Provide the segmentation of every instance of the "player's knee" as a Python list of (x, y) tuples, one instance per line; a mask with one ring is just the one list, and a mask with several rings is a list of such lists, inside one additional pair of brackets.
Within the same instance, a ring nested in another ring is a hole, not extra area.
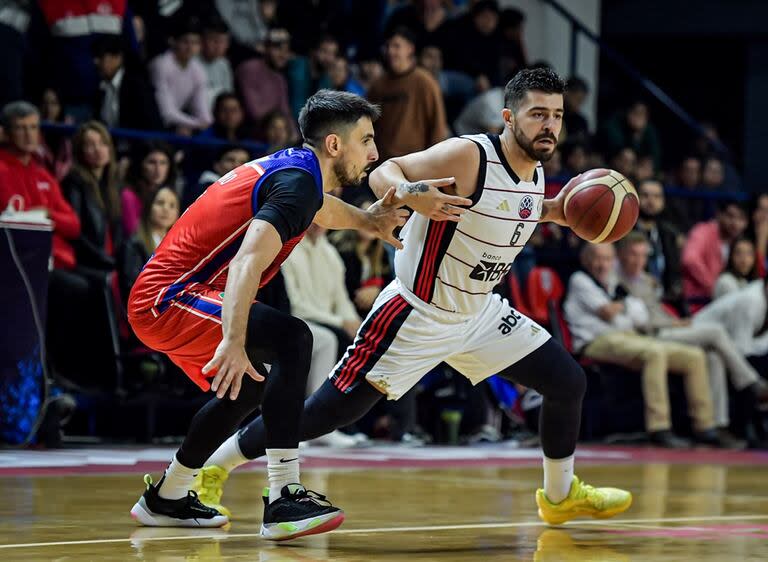
[(565, 360), (554, 387), (558, 396), (565, 399), (572, 400), (582, 400), (586, 392), (587, 386), (587, 380), (586, 375), (583, 369), (570, 355), (567, 360)]

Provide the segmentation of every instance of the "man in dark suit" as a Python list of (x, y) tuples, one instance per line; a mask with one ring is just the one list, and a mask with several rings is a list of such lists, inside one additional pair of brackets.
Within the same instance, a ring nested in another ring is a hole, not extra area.
[(101, 82), (94, 104), (93, 115), (110, 127), (155, 130), (163, 129), (155, 98), (153, 88), (140, 69), (127, 65), (124, 47), (122, 41), (119, 37), (106, 36), (95, 42), (93, 50), (94, 60)]
[(664, 289), (663, 300), (675, 306), (683, 315), (687, 312), (682, 292), (681, 257), (682, 235), (670, 224), (660, 218), (665, 208), (665, 198), (663, 186), (659, 181), (652, 179), (647, 179), (640, 182), (637, 186), (640, 208), (640, 216), (634, 229), (643, 232), (649, 240), (651, 246), (648, 261), (647, 269), (659, 282)]

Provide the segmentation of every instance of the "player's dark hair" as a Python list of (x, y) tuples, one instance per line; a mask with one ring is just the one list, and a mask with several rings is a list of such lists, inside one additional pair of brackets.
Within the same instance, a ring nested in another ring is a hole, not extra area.
[(322, 89), (309, 98), (300, 112), (298, 120), (301, 133), (305, 142), (311, 146), (320, 146), (328, 134), (343, 134), (349, 128), (355, 125), (360, 118), (368, 117), (374, 122), (380, 115), (380, 108), (357, 95), (347, 92)]
[(535, 69), (528, 69), (522, 70), (513, 77), (506, 85), (504, 95), (504, 107), (516, 112), (525, 96), (528, 91), (540, 91), (546, 94), (563, 94), (566, 88), (564, 80), (555, 72), (548, 68), (539, 68)]

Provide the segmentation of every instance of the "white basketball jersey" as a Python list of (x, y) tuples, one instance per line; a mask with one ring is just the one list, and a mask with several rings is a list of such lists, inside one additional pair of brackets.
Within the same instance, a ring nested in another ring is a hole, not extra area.
[(461, 137), (473, 141), (480, 149), (480, 162), (477, 188), (472, 197), (473, 204), (458, 223), (447, 221), (435, 222), (414, 212), (400, 233), (405, 249), (396, 251), (395, 270), (400, 283), (421, 300), (443, 311), (472, 315), (481, 311), (493, 289), (510, 269), (515, 258), (531, 237), (541, 215), (545, 191), (543, 171), (539, 163), (531, 182), (520, 180), (503, 156), (499, 136), (482, 134)]

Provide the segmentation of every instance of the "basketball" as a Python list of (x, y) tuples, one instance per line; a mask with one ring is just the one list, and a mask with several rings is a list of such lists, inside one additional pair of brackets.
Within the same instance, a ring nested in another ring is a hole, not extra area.
[(626, 177), (613, 170), (600, 168), (587, 171), (569, 181), (564, 188), (565, 193), (564, 212), (570, 228), (581, 238), (592, 243), (609, 243), (620, 239), (630, 231), (637, 221), (639, 212), (639, 200), (634, 186)]

